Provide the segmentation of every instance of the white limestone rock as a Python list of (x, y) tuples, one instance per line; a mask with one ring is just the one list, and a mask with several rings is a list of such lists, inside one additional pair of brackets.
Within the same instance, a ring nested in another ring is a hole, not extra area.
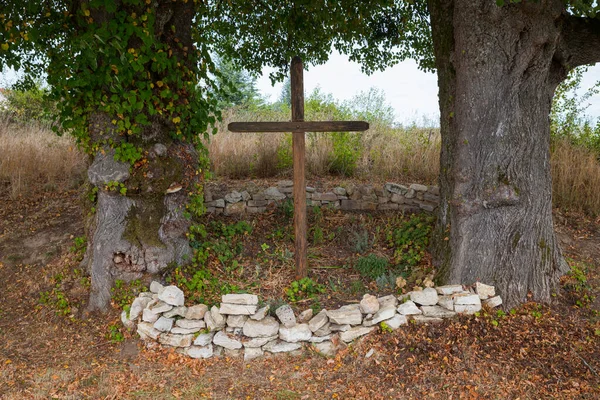
[(315, 332), (324, 326), (328, 322), (327, 311), (325, 310), (321, 310), (316, 316), (312, 317), (308, 323), (309, 327), (312, 332)]
[(351, 325), (347, 324), (336, 324), (332, 323), (331, 325), (330, 323), (330, 330), (334, 332), (343, 332), (349, 330), (351, 327)]
[(215, 332), (209, 332), (207, 333), (202, 333), (197, 336), (194, 341), (194, 345), (204, 347), (210, 345), (212, 342)]
[(177, 316), (184, 317), (187, 310), (187, 307), (183, 306), (178, 306), (180, 307), (175, 307), (168, 311), (163, 314), (164, 317), (171, 318)]
[(276, 340), (271, 342), (270, 342), (263, 346), (262, 349), (271, 353), (291, 352), (292, 351), (297, 350), (302, 348), (302, 344), (298, 343), (290, 343), (282, 341)]
[(243, 305), (237, 304), (221, 303), (220, 309), (220, 313), (226, 315), (252, 315), (256, 313), (257, 309), (257, 305)]
[(389, 319), (396, 315), (396, 308), (393, 304), (389, 304), (378, 311), (373, 317), (369, 319), (365, 319), (363, 322), (363, 326), (372, 326), (381, 322)]
[(397, 308), (398, 313), (404, 315), (418, 315), (422, 313), (422, 312), (413, 301), (409, 300), (404, 303), (400, 304)]
[(227, 294), (222, 296), (222, 303), (234, 304), (243, 305), (258, 305), (258, 296), (250, 294)]
[(300, 313), (300, 314), (297, 321), (299, 323), (306, 323), (310, 321), (313, 317), (313, 311), (312, 309), (308, 309)]
[(450, 318), (456, 315), (456, 313), (445, 308), (440, 306), (434, 305), (436, 306), (422, 306), (421, 308), (423, 316), (437, 318)]
[(285, 328), (290, 328), (297, 324), (296, 323), (296, 319), (294, 313), (292, 309), (289, 305), (282, 305), (275, 310), (275, 313)]
[(131, 330), (135, 329), (136, 325), (136, 322), (128, 317), (127, 313), (126, 311), (122, 311), (121, 316), (120, 314), (121, 320), (126, 329)]
[(407, 319), (405, 315), (397, 314), (395, 314), (392, 318), (388, 319), (384, 322), (387, 326), (393, 330), (397, 330), (400, 326), (405, 325), (408, 323)]
[(330, 334), (331, 334), (332, 331), (330, 327), (331, 327), (332, 323), (328, 322), (314, 332), (313, 332), (315, 336), (326, 336)]
[(157, 321), (160, 315), (153, 312), (149, 309), (147, 309), (147, 308), (143, 310), (142, 315), (142, 321), (152, 323), (152, 324)]
[[(226, 322), (225, 315), (224, 317), (217, 306), (213, 306), (210, 310), (210, 314), (215, 325), (216, 325), (216, 329), (221, 329), (225, 327)], [(216, 330), (212, 328), (211, 328), (211, 330)], [(206, 319), (206, 314), (205, 317)]]
[(182, 335), (178, 334), (169, 334), (165, 333), (160, 335), (159, 339), (159, 343), (175, 347), (186, 347), (191, 346), (193, 338), (193, 334)]
[(248, 347), (250, 348), (245, 348), (244, 353), (244, 361), (250, 361), (250, 360), (258, 358), (264, 355), (264, 351), (259, 347)]
[(490, 308), (494, 308), (499, 306), (502, 304), (502, 300), (500, 296), (495, 296), (493, 297), (492, 297), (483, 301), (483, 302), (486, 306)]
[(180, 319), (175, 322), (175, 326), (187, 329), (202, 329), (206, 327), (205, 321), (199, 320)]
[(232, 328), (243, 328), (244, 325), (248, 318), (248, 316), (244, 315), (229, 315), (227, 318), (227, 326), (231, 327)]
[(430, 288), (426, 288), (421, 291), (414, 291), (410, 293), (410, 297), (413, 302), (417, 304), (427, 306), (436, 305), (438, 301), (438, 295), (436, 289)]
[(330, 310), (326, 311), (327, 316), (329, 317), (330, 321), (336, 324), (342, 325), (347, 324), (354, 325), (358, 325), (362, 323), (362, 314), (359, 308), (348, 308), (344, 309), (343, 307), (337, 310)]
[(481, 300), (484, 300), (495, 296), (495, 287), (478, 282), (476, 282), (475, 285), (475, 291), (478, 295)]
[(340, 339), (344, 342), (350, 342), (373, 331), (376, 328), (372, 327), (368, 327), (359, 326), (355, 327), (354, 327), (347, 331), (343, 332), (340, 333)]
[(452, 296), (455, 305), (481, 305), (481, 301), (478, 294), (456, 294)]
[(200, 331), (201, 328), (183, 328), (175, 326), (170, 331), (170, 333), (175, 334), (192, 334)]
[(268, 316), (263, 319), (259, 321), (257, 321), (250, 319), (245, 322), (243, 329), (243, 334), (248, 337), (254, 338), (259, 337), (268, 337), (277, 335), (280, 327), (279, 323), (272, 317)]
[(276, 335), (272, 336), (266, 337), (257, 337), (255, 338), (242, 340), (242, 343), (245, 348), (252, 348), (261, 347), (268, 343), (277, 339), (279, 337)]
[(447, 309), (451, 311), (454, 311), (454, 302), (452, 296), (448, 295), (440, 295), (438, 299), (438, 305)]
[(318, 343), (314, 343), (313, 346), (317, 352), (327, 357), (334, 357), (337, 351), (336, 346), (330, 341), (323, 341), (325, 342)]
[(213, 338), (213, 343), (216, 345), (221, 346), (227, 349), (239, 349), (243, 347), (241, 341), (231, 337), (226, 333), (222, 331), (218, 331)]
[(173, 306), (162, 301), (157, 301), (156, 303), (152, 302), (149, 303), (147, 307), (151, 311), (156, 314), (162, 314), (162, 313), (170, 311), (173, 307)]
[(185, 354), (192, 358), (199, 359), (204, 359), (209, 358), (213, 356), (213, 344), (209, 344), (204, 346), (191, 346), (185, 349)]
[(135, 298), (130, 308), (129, 313), (129, 319), (133, 321), (137, 320), (140, 315), (147, 306), (152, 300), (151, 298), (143, 297), (139, 297)]
[(389, 305), (397, 306), (398, 302), (398, 299), (393, 295), (386, 295), (388, 296), (384, 296), (377, 299), (381, 308), (385, 307)]
[(173, 326), (174, 322), (175, 321), (171, 318), (167, 318), (163, 316), (161, 316), (154, 324), (154, 328), (162, 332), (166, 332), (170, 331)]
[(157, 294), (165, 287), (162, 284), (157, 281), (152, 281), (150, 285), (150, 292)]
[(161, 333), (159, 330), (155, 329), (152, 323), (144, 322), (140, 322), (137, 326), (137, 332), (143, 340), (145, 340), (149, 338), (155, 340), (157, 340)]
[(264, 319), (267, 315), (270, 308), (270, 306), (268, 305), (263, 307), (262, 307), (256, 311), (256, 313), (250, 316), (250, 319), (258, 321)]
[(162, 288), (158, 293), (158, 299), (170, 305), (175, 306), (184, 306), (184, 295), (183, 291), (174, 285), (170, 285)]
[(279, 337), (280, 339), (290, 343), (294, 343), (303, 341), (307, 341), (312, 337), (312, 332), (308, 325), (309, 324), (297, 324), (290, 328), (280, 327), (279, 332)]
[(440, 286), (436, 287), (436, 290), (438, 294), (446, 296), (451, 295), (456, 293), (460, 293), (464, 292), (463, 286), (461, 285), (443, 285), (445, 286)]
[(415, 315), (411, 318), (418, 324), (437, 323), (442, 323), (443, 319), (442, 318), (423, 316), (425, 315)]
[(308, 341), (308, 342), (313, 343), (320, 343), (326, 341), (331, 340), (332, 336), (331, 334), (327, 334), (329, 335), (321, 336), (312, 336)]
[(187, 308), (184, 318), (191, 320), (200, 320), (204, 318), (204, 316), (208, 310), (207, 306), (203, 304), (199, 304)]
[(362, 313), (365, 314), (374, 314), (378, 312), (380, 308), (380, 305), (378, 299), (374, 296), (369, 294), (365, 294), (362, 299), (360, 303), (360, 308)]
[(481, 304), (455, 304), (454, 306), (455, 312), (462, 314), (466, 314), (468, 315), (473, 314), (481, 310), (482, 306)]

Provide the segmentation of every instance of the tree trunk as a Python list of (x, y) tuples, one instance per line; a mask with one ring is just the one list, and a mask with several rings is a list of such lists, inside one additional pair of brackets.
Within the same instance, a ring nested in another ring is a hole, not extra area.
[(559, 279), (567, 268), (553, 230), (549, 147), (550, 143), (549, 116), (555, 88), (566, 75), (567, 70), (554, 57), (561, 41), (562, 1), (539, 1), (498, 7), (495, 1), (452, 0), (430, 0), (429, 5), (438, 75), (442, 138), (440, 184), (442, 199), (433, 246), (440, 280), (445, 283), (471, 284), (476, 281), (494, 285), (508, 307), (526, 301), (529, 292), (537, 301), (549, 301)]

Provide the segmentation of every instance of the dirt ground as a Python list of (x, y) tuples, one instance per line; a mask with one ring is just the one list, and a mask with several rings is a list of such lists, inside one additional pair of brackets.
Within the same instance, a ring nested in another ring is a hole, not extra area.
[[(483, 398), (494, 399), (600, 399), (600, 221), (556, 212), (557, 230), (567, 256), (583, 266), (586, 282), (565, 278), (562, 290), (551, 305), (528, 303), (515, 310), (494, 311), (432, 325), (409, 325), (391, 333), (377, 332), (329, 359), (307, 349), (302, 356), (279, 356), (245, 362), (241, 359), (224, 357), (207, 360), (194, 360), (157, 347), (146, 347), (133, 335), (123, 331), (124, 341), (111, 342), (111, 328), (120, 329), (117, 307), (105, 315), (85, 315), (83, 310), (87, 296), (86, 276), (78, 268), (78, 257), (69, 250), (75, 238), (84, 235), (77, 191), (41, 193), (13, 200), (0, 190), (0, 399), (178, 399), (402, 399), (406, 398), (471, 399)], [(58, 285), (68, 300), (66, 305), (44, 297)], [(590, 301), (577, 305), (585, 293)], [(69, 282), (60, 281), (69, 275)]]

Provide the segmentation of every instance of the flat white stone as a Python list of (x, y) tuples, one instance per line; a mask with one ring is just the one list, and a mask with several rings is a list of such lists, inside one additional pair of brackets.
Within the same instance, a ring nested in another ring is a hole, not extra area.
[(443, 295), (438, 297), (438, 305), (447, 309), (451, 311), (454, 311), (454, 302), (451, 295)]
[(213, 345), (209, 344), (204, 346), (191, 346), (185, 349), (185, 354), (192, 358), (198, 359), (202, 358), (203, 359), (209, 358), (213, 356)]
[(309, 329), (313, 332), (315, 332), (321, 328), (328, 322), (327, 312), (326, 310), (322, 310), (308, 322)]
[(150, 338), (156, 341), (161, 334), (161, 332), (154, 328), (153, 324), (152, 323), (144, 322), (140, 322), (137, 327), (137, 332), (143, 340), (144, 339)]
[(349, 309), (341, 309), (335, 310), (329, 310), (326, 312), (331, 322), (342, 325), (347, 324), (354, 325), (358, 325), (362, 323), (362, 315), (361, 311), (357, 308)]
[(138, 296), (139, 297), (143, 297), (153, 299), (153, 296), (154, 294), (150, 292), (140, 292)]
[(264, 352), (260, 347), (248, 347), (250, 348), (245, 348), (244, 353), (244, 361), (248, 361), (263, 356)]
[(135, 298), (130, 308), (129, 313), (129, 319), (133, 321), (137, 320), (137, 319), (146, 307), (152, 300), (151, 298), (143, 297), (139, 297)]
[(222, 296), (222, 303), (234, 304), (243, 305), (258, 305), (258, 296), (251, 294), (226, 294)]
[(434, 305), (436, 306), (422, 306), (421, 309), (423, 313), (423, 316), (429, 317), (440, 318), (450, 318), (456, 315), (456, 313), (445, 308), (440, 306)]
[(156, 314), (160, 314), (169, 311), (173, 308), (173, 306), (162, 301), (158, 301), (155, 303), (149, 303), (148, 308), (150, 310), (154, 313)]
[(136, 326), (136, 322), (128, 318), (127, 313), (126, 311), (122, 311), (121, 316), (120, 314), (121, 320), (121, 321), (125, 327), (126, 328), (129, 330), (133, 330)]
[(204, 318), (204, 316), (208, 310), (207, 306), (203, 304), (199, 304), (187, 308), (187, 310), (184, 316), (186, 319), (193, 320), (200, 320)]
[(178, 326), (174, 327), (170, 330), (170, 333), (177, 334), (192, 334), (200, 331), (201, 328), (185, 328), (177, 327)]
[(392, 303), (380, 309), (371, 319), (365, 319), (363, 323), (364, 326), (372, 326), (381, 322), (389, 319), (396, 315), (396, 307)]
[(403, 315), (418, 315), (422, 313), (422, 312), (416, 305), (413, 301), (409, 300), (404, 303), (400, 304), (397, 308), (398, 313), (399, 313)]
[(249, 318), (245, 315), (229, 315), (227, 318), (227, 326), (231, 327), (232, 328), (242, 328), (247, 320)]
[(162, 332), (168, 332), (172, 327), (174, 323), (174, 320), (170, 318), (167, 318), (163, 316), (161, 316), (154, 324), (154, 328)]
[(170, 334), (164, 333), (166, 334), (161, 334), (158, 340), (162, 344), (177, 347), (186, 347), (191, 346), (193, 338), (193, 334), (182, 335), (178, 334)]
[(374, 296), (369, 294), (365, 294), (362, 299), (360, 303), (360, 308), (362, 313), (365, 314), (374, 314), (379, 311), (380, 305), (378, 299)]
[(308, 341), (311, 343), (320, 343), (326, 341), (331, 340), (332, 336), (330, 333), (329, 335), (321, 336), (312, 336)]
[(174, 285), (164, 287), (158, 292), (158, 296), (159, 300), (171, 305), (176, 306), (184, 306), (184, 295), (183, 291)]
[(245, 348), (252, 348), (261, 347), (268, 343), (269, 342), (276, 340), (279, 336), (275, 335), (274, 336), (253, 338), (248, 340), (242, 340), (242, 343)]
[(454, 306), (455, 310), (457, 313), (466, 314), (473, 314), (476, 312), (480, 311), (482, 307), (481, 304), (455, 304)]
[(212, 330), (217, 330), (221, 329), (225, 327), (226, 321), (225, 317), (220, 313), (220, 309), (218, 307), (214, 306), (210, 308), (210, 316), (214, 325), (214, 327), (209, 326), (207, 319), (206, 319), (208, 314), (209, 313), (205, 314), (205, 323), (206, 321), (208, 327)]
[(275, 310), (275, 313), (281, 322), (285, 327), (290, 328), (296, 325), (296, 319), (294, 313), (292, 309), (289, 305), (283, 305)]
[(289, 352), (303, 348), (301, 343), (290, 343), (282, 341), (277, 340), (268, 343), (261, 348), (264, 350), (272, 353)]
[(237, 304), (221, 303), (220, 309), (220, 313), (226, 315), (252, 315), (256, 313), (257, 309), (257, 305), (243, 305)]
[(405, 325), (408, 323), (407, 319), (405, 315), (395, 314), (393, 317), (385, 321), (384, 321), (387, 326), (393, 330), (397, 330), (400, 326)]
[(152, 324), (158, 320), (159, 316), (159, 314), (156, 314), (149, 309), (144, 309), (142, 313), (142, 321), (152, 323)]
[(280, 327), (279, 332), (279, 338), (287, 342), (294, 343), (302, 341), (307, 341), (312, 337), (312, 332), (308, 325), (309, 324), (297, 324), (290, 328)]
[(342, 332), (351, 329), (351, 325), (347, 324), (336, 324), (332, 323), (330, 326), (330, 330), (334, 332)]
[(164, 317), (171, 318), (177, 316), (179, 316), (184, 317), (187, 310), (187, 307), (183, 306), (178, 306), (180, 307), (175, 307), (168, 311), (163, 314)]
[(187, 329), (197, 329), (195, 328), (202, 329), (206, 327), (206, 326), (205, 322), (201, 320), (180, 319), (175, 322), (175, 326)]
[(456, 294), (452, 296), (455, 305), (480, 305), (481, 301), (478, 295), (476, 294)]
[(321, 354), (327, 357), (331, 357), (335, 356), (336, 352), (336, 346), (330, 341), (323, 341), (325, 342), (318, 343), (314, 343), (313, 345), (316, 350)]
[(223, 331), (217, 332), (213, 338), (213, 344), (221, 346), (227, 349), (238, 349), (242, 348), (242, 344), (239, 340), (232, 338)]
[(502, 304), (502, 300), (500, 296), (494, 296), (494, 297), (484, 300), (483, 302), (486, 306), (490, 308), (494, 308), (499, 306)]
[(478, 295), (481, 300), (484, 300), (495, 296), (495, 287), (478, 282), (476, 282), (475, 285), (475, 291)]
[(438, 294), (443, 295), (452, 295), (452, 294), (464, 292), (463, 286), (461, 285), (446, 285), (442, 286), (439, 286), (435, 288)]
[(363, 336), (371, 332), (376, 328), (372, 327), (369, 327), (357, 326), (359, 327), (354, 327), (347, 331), (343, 332), (340, 333), (340, 339), (345, 342), (350, 342), (354, 340), (359, 337)]
[(279, 323), (272, 317), (268, 316), (263, 319), (259, 321), (252, 320), (250, 319), (245, 322), (243, 329), (243, 333), (245, 336), (253, 338), (258, 337), (268, 337), (272, 336), (277, 335), (280, 327)]
[(299, 314), (298, 321), (298, 323), (306, 323), (310, 321), (313, 317), (313, 311), (312, 309), (308, 309)]
[(150, 292), (158, 294), (160, 291), (160, 290), (164, 288), (164, 286), (160, 283), (157, 281), (152, 281), (150, 285)]
[(250, 316), (250, 319), (255, 320), (260, 320), (264, 319), (267, 315), (270, 308), (270, 306), (268, 305), (263, 307), (262, 307), (256, 311), (256, 313)]
[(429, 317), (421, 315), (415, 315), (411, 318), (418, 324), (435, 323), (439, 323), (443, 322), (443, 318)]
[(398, 299), (393, 295), (386, 295), (388, 296), (384, 296), (377, 299), (381, 308), (385, 307), (391, 304), (391, 305), (396, 306), (398, 303)]
[(330, 327), (331, 327), (332, 323), (328, 322), (325, 324), (317, 330), (313, 332), (315, 336), (325, 336), (331, 334), (332, 331)]
[(414, 291), (410, 293), (410, 297), (413, 302), (420, 305), (426, 305), (428, 306), (437, 304), (438, 300), (438, 295), (436, 289), (430, 288), (426, 288), (421, 291)]
[(197, 336), (194, 341), (194, 345), (199, 346), (205, 347), (212, 343), (213, 338), (215, 334), (215, 332), (209, 332), (207, 333), (202, 333)]

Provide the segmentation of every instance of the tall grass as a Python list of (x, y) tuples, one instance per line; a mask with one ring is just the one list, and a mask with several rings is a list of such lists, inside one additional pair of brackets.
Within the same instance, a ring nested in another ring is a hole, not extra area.
[(25, 125), (9, 123), (7, 119), (0, 119), (0, 183), (8, 184), (11, 197), (14, 198), (21, 194), (26, 194), (31, 191), (40, 189), (47, 190), (66, 185), (70, 187), (81, 181), (87, 165), (86, 157), (76, 149), (74, 140), (67, 135), (60, 137), (44, 126), (32, 123)]

